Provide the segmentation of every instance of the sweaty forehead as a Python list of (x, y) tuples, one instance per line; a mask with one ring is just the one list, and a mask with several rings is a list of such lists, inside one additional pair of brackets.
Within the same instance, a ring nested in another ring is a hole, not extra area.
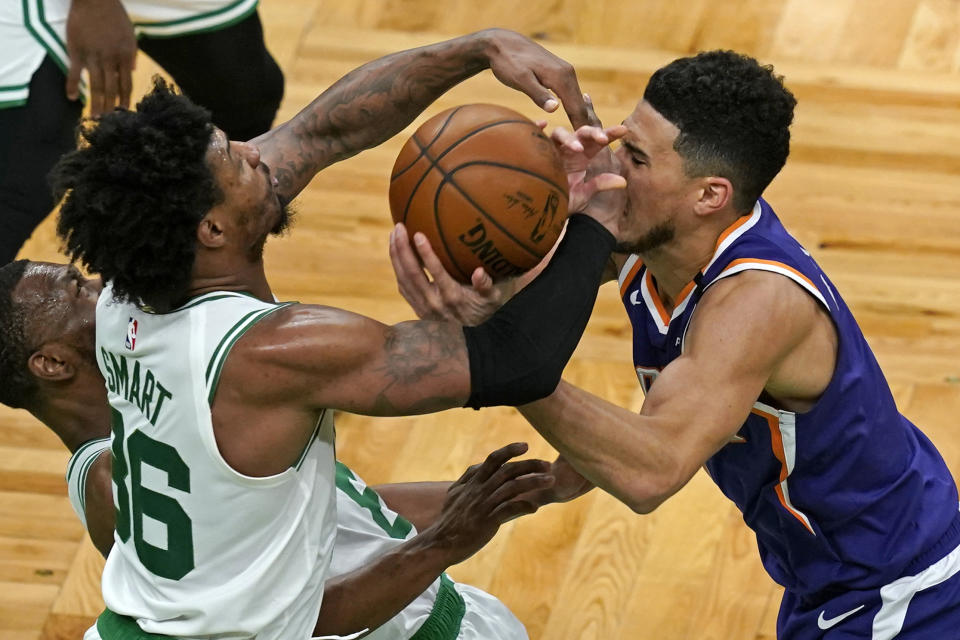
[(69, 265), (38, 262), (31, 262), (26, 268), (20, 281), (14, 290), (13, 294), (16, 301), (22, 304), (30, 305), (55, 301), (68, 285), (75, 268)]
[(24, 331), (29, 342), (39, 344), (56, 335), (60, 330), (61, 320), (70, 314), (68, 286), (73, 279), (72, 274), (76, 269), (68, 265), (34, 262), (27, 267), (20, 281), (11, 294), (15, 303), (22, 306), (24, 313)]

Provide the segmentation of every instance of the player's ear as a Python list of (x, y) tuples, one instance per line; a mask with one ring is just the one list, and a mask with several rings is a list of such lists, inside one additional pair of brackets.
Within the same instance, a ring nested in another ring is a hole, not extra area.
[(733, 188), (731, 183), (727, 178), (716, 176), (709, 176), (702, 179), (698, 196), (694, 208), (696, 215), (709, 215), (726, 207), (731, 203), (733, 195)]
[(39, 379), (52, 382), (69, 380), (75, 375), (76, 369), (72, 361), (74, 353), (70, 348), (58, 343), (47, 343), (42, 346), (29, 357), (27, 365), (31, 374)]
[(200, 222), (197, 229), (197, 240), (202, 246), (213, 249), (221, 247), (225, 244), (226, 240), (224, 232), (224, 227), (216, 211), (217, 207), (213, 208), (204, 217)]

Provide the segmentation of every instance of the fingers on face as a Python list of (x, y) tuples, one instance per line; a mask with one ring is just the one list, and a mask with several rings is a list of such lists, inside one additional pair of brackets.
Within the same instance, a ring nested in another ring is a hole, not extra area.
[(554, 129), (550, 136), (554, 143), (562, 149), (568, 151), (575, 153), (582, 153), (584, 148), (580, 138), (576, 133), (561, 126)]

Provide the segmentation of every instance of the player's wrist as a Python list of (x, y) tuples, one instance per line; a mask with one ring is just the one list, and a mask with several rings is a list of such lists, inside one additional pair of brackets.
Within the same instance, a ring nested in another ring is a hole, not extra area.
[(471, 554), (466, 554), (457, 542), (457, 536), (451, 535), (439, 522), (420, 532), (416, 537), (410, 540), (410, 546), (408, 550), (423, 567), (434, 569), (439, 573), (445, 570), (450, 566), (459, 562)]
[(500, 33), (503, 29), (493, 28), (488, 28), (469, 35), (468, 38), (472, 39), (474, 46), (470, 48), (470, 52), (477, 56), (476, 59), (471, 58), (471, 62), (481, 63), (484, 68), (490, 68), (492, 60), (501, 54), (502, 50)]

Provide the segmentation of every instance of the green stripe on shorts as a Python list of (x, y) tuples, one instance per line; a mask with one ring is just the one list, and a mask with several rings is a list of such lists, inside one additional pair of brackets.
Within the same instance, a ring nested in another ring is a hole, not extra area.
[(453, 582), (444, 572), (441, 576), (441, 584), (435, 600), (434, 606), (428, 618), (411, 638), (411, 640), (455, 640), (459, 634), (462, 621), (465, 614), (466, 606), (462, 596), (456, 590)]

